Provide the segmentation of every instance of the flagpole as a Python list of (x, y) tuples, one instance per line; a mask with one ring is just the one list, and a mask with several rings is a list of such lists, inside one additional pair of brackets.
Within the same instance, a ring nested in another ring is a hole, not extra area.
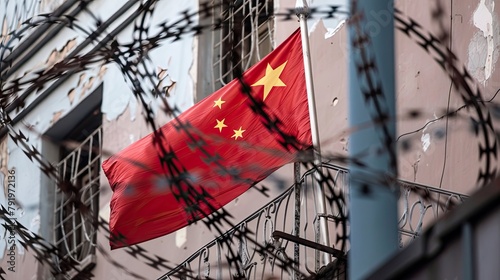
[[(296, 12), (299, 18), (301, 32), (302, 46), (306, 87), (307, 92), (312, 140), (314, 151), (314, 164), (317, 168), (316, 172), (314, 172), (315, 180), (313, 180), (313, 189), (316, 206), (316, 211), (319, 216), (318, 219), (320, 229), (320, 233), (323, 245), (330, 247), (328, 227), (326, 217), (326, 206), (324, 192), (321, 182), (321, 176), (319, 172), (322, 172), (321, 165), (321, 155), (319, 135), (316, 110), (313, 82), (311, 62), (309, 46), (309, 38), (308, 34), (307, 19), (310, 11), (306, 0), (296, 0)], [(331, 262), (331, 258), (328, 253), (324, 253), (323, 265), (326, 265)]]

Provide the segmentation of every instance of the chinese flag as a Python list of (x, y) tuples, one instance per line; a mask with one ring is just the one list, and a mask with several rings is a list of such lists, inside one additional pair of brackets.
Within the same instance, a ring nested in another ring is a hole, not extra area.
[[(289, 38), (263, 59), (243, 74), (243, 80), (250, 88), (250, 96), (242, 90), (242, 81), (235, 80), (198, 103), (159, 129), (164, 136), (159, 139), (151, 133), (103, 162), (102, 166), (113, 191), (111, 202), (110, 229), (112, 236), (120, 236), (120, 241), (112, 237), (110, 242), (113, 249), (142, 242), (168, 234), (210, 214), (237, 197), (280, 167), (295, 160), (298, 151), (311, 147), (311, 138), (300, 33), (297, 29)], [(260, 108), (270, 117), (270, 121), (258, 114), (252, 108)], [(294, 147), (282, 145), (295, 137), (299, 144)], [(272, 130), (276, 126), (291, 138)], [(262, 104), (255, 106), (255, 102)]]

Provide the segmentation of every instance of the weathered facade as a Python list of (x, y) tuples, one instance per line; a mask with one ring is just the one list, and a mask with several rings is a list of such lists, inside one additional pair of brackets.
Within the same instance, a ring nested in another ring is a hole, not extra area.
[[(208, 242), (212, 249), (199, 252), (191, 275), (208, 275), (214, 278), (218, 269), (225, 271), (220, 278), (230, 277), (230, 268), (216, 266), (217, 243), (211, 241), (220, 235), (200, 222), (161, 238), (139, 244), (145, 251), (130, 249), (109, 250), (107, 231), (87, 221), (57, 188), (54, 179), (47, 176), (37, 158), (52, 164), (82, 188), (81, 196), (95, 217), (105, 222), (109, 219), (110, 187), (99, 166), (101, 161), (151, 132), (151, 127), (146, 122), (144, 105), (148, 105), (158, 126), (171, 119), (160, 99), (152, 93), (156, 87), (171, 106), (183, 111), (232, 79), (229, 60), (223, 58), (228, 49), (223, 36), (238, 29), (204, 29), (198, 37), (186, 28), (178, 41), (167, 37), (150, 49), (136, 69), (127, 69), (105, 55), (115, 42), (123, 48), (118, 59), (133, 59), (139, 52), (127, 56), (125, 46), (132, 48), (147, 35), (160, 34), (164, 26), (203, 26), (213, 24), (218, 14), (226, 16), (224, 6), (216, 6), (210, 16), (195, 11), (206, 8), (198, 1), (140, 1), (151, 6), (151, 13), (136, 1), (67, 1), (6, 1), (0, 5), (2, 46), (0, 50), (2, 93), (2, 110), (9, 116), (0, 129), (0, 204), (7, 208), (9, 218), (57, 247), (96, 279), (137, 279), (136, 274), (148, 279), (162, 277)], [(441, 13), (436, 13), (436, 1), (394, 1), (398, 10), (396, 26), (403, 30), (410, 17), (419, 24), (413, 28), (418, 32), (396, 30), (397, 133), (399, 175), (401, 179), (400, 220), (402, 246), (408, 244), (427, 225), (446, 210), (448, 204), (462, 202), (483, 183), (481, 175), (497, 169), (495, 128), (498, 123), (497, 95), (500, 85), (498, 54), (500, 43), (499, 14), (492, 0), (459, 1), (440, 1)], [(349, 148), (347, 64), (348, 52), (346, 22), (341, 21), (347, 11), (345, 5), (339, 8), (338, 18), (328, 18), (329, 6), (343, 2), (312, 1), (317, 8), (309, 22), (314, 83), (323, 156), (333, 165), (324, 167), (341, 179), (335, 190), (348, 192), (348, 171), (343, 168)], [(299, 27), (294, 13), (288, 21), (286, 16), (296, 3), (291, 0), (242, 1), (231, 16), (243, 23), (252, 21), (255, 27), (243, 28), (241, 42), (250, 46), (238, 67), (248, 68)], [(39, 261), (33, 248), (25, 249), (17, 236), (0, 226), (0, 257), (6, 279), (51, 279), (50, 264)], [(252, 189), (226, 206), (236, 224), (285, 191), (294, 181), (293, 164), (282, 168), (262, 183), (270, 189), (269, 198)], [(461, 75), (470, 74), (466, 81), (472, 89), (481, 91), (480, 108), (466, 101), (464, 90), (454, 86), (452, 80), (458, 76), (439, 67), (440, 53), (423, 43), (425, 38), (438, 38), (443, 32), (442, 45), (454, 52)], [(261, 223), (272, 223), (272, 229), (293, 233), (292, 205), (295, 200), (291, 192), (285, 202), (268, 204), (261, 213)], [(249, 259), (240, 261), (255, 279), (270, 275), (280, 278), (298, 274), (288, 269), (267, 270), (261, 275), (250, 263), (273, 263), (272, 258), (259, 256), (251, 242), (234, 242), (240, 253), (245, 251)], [(311, 196), (301, 192), (301, 237), (315, 241), (315, 216)], [(313, 275), (318, 269), (316, 252), (301, 245), (300, 272)], [(374, 32), (384, 26), (392, 8), (374, 12), (379, 20), (368, 23)], [(271, 241), (272, 230), (257, 224), (257, 242), (264, 246)], [(331, 221), (330, 239), (337, 250), (344, 239), (337, 236), (340, 227)], [(472, 119), (491, 116), (493, 127), (484, 133)], [(275, 244), (293, 259), (293, 245), (283, 241)], [(138, 82), (146, 91), (141, 102), (133, 93)], [(60, 261), (52, 255), (43, 257), (56, 266)], [(278, 216), (278, 209), (287, 209), (288, 216)], [(346, 211), (335, 205), (330, 214)], [(53, 18), (38, 15), (49, 12)], [(83, 61), (84, 69), (78, 67), (78, 61)], [(68, 275), (79, 277), (69, 269)]]

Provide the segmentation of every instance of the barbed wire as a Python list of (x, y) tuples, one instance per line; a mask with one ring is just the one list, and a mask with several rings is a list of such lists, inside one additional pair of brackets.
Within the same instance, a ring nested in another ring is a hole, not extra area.
[[(9, 40), (0, 43), (0, 110), (2, 128), (7, 129), (10, 138), (41, 171), (55, 182), (58, 190), (72, 198), (71, 203), (98, 231), (107, 236), (113, 242), (125, 242), (124, 236), (113, 236), (108, 229), (108, 223), (102, 219), (96, 220), (87, 206), (78, 199), (79, 186), (63, 179), (55, 166), (46, 160), (41, 152), (32, 145), (20, 129), (15, 129), (8, 113), (24, 109), (30, 92), (43, 90), (47, 85), (99, 65), (114, 64), (120, 69), (132, 92), (143, 108), (145, 122), (152, 130), (154, 143), (163, 169), (172, 175), (158, 174), (171, 184), (171, 191), (184, 206), (192, 224), (200, 217), (207, 216), (202, 222), (210, 231), (222, 238), (221, 242), (228, 247), (227, 263), (241, 271), (238, 251), (231, 249), (232, 239), (224, 237), (225, 228), (236, 226), (230, 213), (223, 208), (219, 209), (211, 203), (211, 197), (204, 189), (198, 190), (188, 179), (187, 170), (179, 164), (174, 151), (164, 146), (167, 136), (160, 130), (155, 122), (155, 112), (145, 97), (151, 94), (162, 104), (164, 113), (173, 117), (176, 129), (186, 133), (192, 146), (199, 150), (225, 174), (230, 176), (233, 181), (249, 181), (223, 165), (220, 158), (205, 149), (204, 135), (194, 129), (189, 123), (177, 119), (180, 109), (168, 103), (159, 86), (159, 81), (149, 54), (154, 49), (189, 36), (195, 36), (222, 28), (225, 24), (222, 18), (218, 18), (214, 24), (197, 24), (196, 18), (212, 19), (215, 4), (201, 3), (199, 11), (184, 11), (179, 14), (181, 18), (171, 23), (167, 19), (155, 26), (160, 30), (151, 35), (152, 23), (151, 19), (158, 1), (142, 1), (132, 13), (133, 23), (133, 43), (120, 43), (114, 31), (108, 32), (107, 27), (88, 7), (89, 1), (78, 1), (78, 5), (93, 19), (93, 29), (89, 29), (75, 17), (67, 15), (54, 16), (49, 14), (41, 15), (23, 22), (20, 28), (8, 34)], [(439, 36), (435, 36), (427, 32), (414, 20), (395, 10), (396, 27), (411, 40), (420, 46), (435, 60), (448, 75), (468, 108), (472, 108), (474, 115), (470, 117), (472, 132), (478, 139), (480, 167), (477, 182), (480, 186), (487, 184), (497, 173), (496, 165), (498, 133), (493, 126), (492, 115), (484, 102), (479, 88), (474, 89), (472, 77), (462, 68), (456, 56), (444, 43), (449, 36), (441, 23)], [(94, 45), (94, 49), (82, 54), (82, 49), (77, 49), (50, 67), (36, 70), (14, 78), (13, 60), (9, 56), (31, 31), (44, 24), (58, 25), (77, 32)], [(70, 269), (80, 272), (83, 280), (92, 276), (85, 271), (80, 271), (76, 264), (64, 258), (58, 248), (10, 218), (6, 209), (2, 205), (0, 213), (5, 228), (16, 232), (22, 245), (33, 252), (37, 261), (48, 266), (53, 275), (66, 275)], [(281, 120), (266, 109), (266, 105), (252, 96), (249, 84), (243, 79), (243, 69), (235, 68), (232, 74), (239, 82), (241, 94), (249, 99), (252, 111), (269, 131), (279, 139), (279, 143), (287, 150), (294, 151), (308, 169), (319, 169), (312, 161), (312, 154), (299, 152), (305, 145), (283, 130)], [(362, 77), (370, 80), (370, 87), (363, 92), (370, 103), (379, 104), (382, 89), (376, 74), (377, 68), (373, 57), (366, 56), (363, 60), (356, 62)], [(167, 259), (152, 253), (137, 244), (123, 250), (126, 254), (153, 269), (160, 271), (174, 268)], [(333, 175), (327, 171), (321, 172), (320, 183), (327, 188), (327, 202), (339, 209), (345, 208), (346, 203), (344, 195), (334, 188), (336, 183)], [(335, 242), (336, 248), (347, 251), (347, 214), (340, 210), (341, 216), (336, 222), (339, 229)], [(311, 17), (331, 18), (347, 14), (337, 5), (311, 9)], [(113, 259), (102, 245), (98, 244), (97, 249), (114, 267), (137, 279), (142, 277)], [(237, 231), (236, 235), (243, 236), (263, 254), (277, 254), (273, 250), (255, 240), (251, 231)], [(366, 169), (361, 154), (359, 157), (329, 156), (325, 160), (353, 164)], [(362, 52), (370, 47), (369, 37), (357, 28), (356, 47)], [(385, 127), (390, 118), (379, 105), (372, 124)], [(285, 21), (296, 19), (295, 10), (289, 9), (285, 12), (266, 16)], [(277, 258), (278, 266), (296, 270), (293, 260)], [(364, 17), (354, 9), (349, 24), (360, 25)], [(384, 141), (386, 148), (393, 146), (396, 141), (384, 130)], [(439, 5), (434, 17), (437, 22), (443, 18), (443, 12)], [(396, 153), (391, 153), (391, 165), (396, 168), (397, 162)], [(238, 50), (233, 45), (231, 49), (233, 60), (238, 57)], [(380, 178), (382, 184), (398, 178)], [(257, 188), (264, 196), (267, 192), (265, 187)], [(417, 118), (420, 112), (416, 110), (409, 117)], [(188, 278), (188, 270), (179, 273)], [(235, 279), (243, 279), (245, 275), (235, 275)], [(202, 205), (206, 206), (210, 211), (203, 210)], [(5, 273), (2, 268), (0, 277)]]

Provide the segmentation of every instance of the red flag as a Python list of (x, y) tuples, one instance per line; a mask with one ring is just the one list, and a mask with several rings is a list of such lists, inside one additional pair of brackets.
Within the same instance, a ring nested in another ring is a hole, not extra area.
[[(289, 141), (289, 137), (284, 137), (273, 131), (276, 118), (282, 123), (276, 125), (286, 134), (298, 140), (298, 150), (311, 147), (311, 137), (300, 34), (298, 30), (267, 56), (243, 74), (243, 81), (250, 86), (252, 98), (243, 92), (240, 80), (235, 80), (198, 103), (159, 129), (164, 136), (159, 140), (150, 134), (103, 162), (102, 166), (113, 191), (111, 202), (110, 229), (112, 235), (122, 237), (119, 241), (110, 239), (112, 249), (142, 242), (168, 234), (204, 217), (228, 203), (283, 165), (295, 160), (296, 150), (284, 147), (282, 143)], [(251, 108), (262, 108), (271, 119), (264, 119)], [(255, 106), (253, 99), (264, 106)], [(166, 157), (160, 157), (166, 151)]]

